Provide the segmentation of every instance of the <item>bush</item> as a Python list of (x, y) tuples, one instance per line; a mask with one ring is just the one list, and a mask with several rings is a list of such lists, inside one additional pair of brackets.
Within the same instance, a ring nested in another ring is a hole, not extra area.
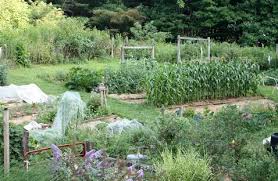
[(3, 86), (7, 84), (7, 70), (6, 66), (2, 65), (0, 65), (0, 86)]
[(178, 104), (201, 100), (212, 99), (218, 99), (230, 97), (236, 97), (245, 96), (250, 93), (255, 93), (258, 85), (258, 68), (255, 64), (236, 62), (232, 61), (227, 63), (210, 61), (209, 63), (191, 63), (174, 65), (170, 64), (165, 64), (161, 66), (158, 66), (148, 73), (146, 84), (146, 88), (147, 98), (149, 102), (155, 105), (169, 105)]
[(74, 67), (70, 69), (68, 76), (68, 82), (66, 83), (66, 87), (68, 87), (70, 89), (80, 90), (84, 90), (88, 92), (92, 91), (92, 89), (97, 87), (102, 80), (102, 76), (101, 73), (93, 70), (90, 70), (86, 68), (76, 67)]
[(91, 117), (107, 115), (108, 114), (108, 110), (104, 107), (101, 106), (101, 100), (99, 95), (95, 93), (91, 93), (93, 94), (91, 95), (89, 101), (87, 103), (87, 114), (86, 112), (87, 117), (91, 118)]
[(22, 44), (18, 44), (16, 47), (16, 63), (23, 66), (24, 67), (29, 67), (30, 65), (30, 61), (28, 59), (28, 54), (26, 50)]
[(210, 168), (208, 159), (206, 158), (201, 158), (199, 154), (195, 151), (192, 149), (188, 149), (190, 150), (186, 151), (179, 149), (176, 155), (174, 154), (170, 151), (166, 150), (161, 154), (162, 160), (162, 161), (157, 163), (155, 166), (159, 180), (166, 181), (185, 181), (189, 180), (196, 181), (204, 181), (211, 180), (212, 178), (212, 172)]

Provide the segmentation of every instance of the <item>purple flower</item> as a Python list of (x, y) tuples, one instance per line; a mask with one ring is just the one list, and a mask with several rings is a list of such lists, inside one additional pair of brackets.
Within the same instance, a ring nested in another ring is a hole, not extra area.
[(140, 178), (143, 178), (144, 177), (144, 173), (143, 169), (141, 169), (137, 172), (138, 176), (136, 177)]
[(131, 173), (133, 171), (134, 167), (133, 165), (132, 165), (128, 167), (128, 172)]
[(51, 144), (51, 148), (53, 153), (53, 158), (54, 156), (55, 161), (60, 161), (62, 157), (62, 152), (55, 144)]
[(104, 151), (100, 150), (94, 153), (95, 157), (96, 158), (100, 158), (102, 156), (103, 152)]
[(104, 168), (108, 168), (112, 166), (112, 163), (107, 162), (109, 161), (104, 160), (102, 161), (97, 164), (97, 168), (101, 169)]
[(92, 150), (88, 152), (85, 154), (85, 160), (93, 160), (95, 157), (95, 150)]
[(129, 178), (129, 179), (125, 181), (133, 181), (133, 179)]

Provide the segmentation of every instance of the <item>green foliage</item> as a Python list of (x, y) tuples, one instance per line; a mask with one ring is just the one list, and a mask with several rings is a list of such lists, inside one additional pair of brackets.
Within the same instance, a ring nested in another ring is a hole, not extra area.
[(70, 69), (68, 76), (68, 82), (66, 83), (66, 87), (70, 88), (68, 89), (84, 90), (88, 92), (92, 91), (92, 89), (97, 87), (102, 80), (102, 76), (101, 73), (96, 71), (85, 68), (78, 67), (74, 67)]
[(28, 59), (28, 54), (26, 50), (22, 44), (18, 44), (16, 47), (16, 63), (25, 67), (29, 67), (30, 65), (30, 61)]
[(58, 103), (51, 103), (53, 104), (48, 104), (39, 106), (37, 121), (37, 122), (42, 123), (48, 124), (52, 124), (55, 118), (57, 111), (57, 106), (56, 104)]
[(155, 167), (156, 167), (157, 174), (159, 178), (159, 180), (166, 181), (184, 181), (188, 180), (197, 181), (207, 181), (212, 179), (212, 172), (210, 168), (210, 163), (208, 159), (206, 158), (201, 158), (201, 156), (195, 150), (191, 149), (187, 151), (181, 150), (183, 149), (178, 149), (177, 154), (175, 154), (169, 150), (165, 150), (161, 155), (162, 159), (162, 161), (157, 163)]
[[(278, 69), (271, 69), (269, 70), (268, 70), (264, 72), (263, 71), (263, 76), (268, 76), (273, 78), (278, 79)], [(269, 85), (276, 86), (278, 83), (278, 82), (277, 82), (273, 79), (265, 77), (264, 78), (264, 83), (265, 85)]]
[(165, 42), (166, 39), (170, 38), (170, 34), (166, 32), (158, 32), (157, 28), (154, 26), (152, 21), (148, 23), (146, 23), (143, 27), (140, 23), (136, 22), (132, 28), (130, 30), (132, 34), (133, 35), (135, 40), (143, 41), (147, 41), (151, 40), (155, 42)]
[(0, 86), (3, 86), (7, 84), (7, 70), (6, 66), (2, 65), (0, 65)]
[(91, 17), (87, 24), (87, 26), (93, 28), (95, 27), (101, 30), (106, 30), (107, 28), (111, 30), (114, 33), (124, 33), (129, 32), (129, 28), (133, 26), (135, 22), (141, 22), (143, 19), (143, 17), (137, 9), (129, 9), (125, 10), (120, 8), (115, 9), (117, 10), (102, 9), (98, 9), (93, 12), (94, 16)]
[(91, 94), (90, 98), (87, 103), (87, 111), (86, 113), (87, 117), (91, 118), (93, 117), (106, 115), (108, 114), (108, 110), (105, 108), (101, 106), (101, 99), (99, 95), (99, 94), (92, 92), (92, 96)]
[[(23, 161), (22, 152), (22, 145), (23, 127), (11, 124), (10, 123), (9, 131), (10, 131), (9, 135), (10, 139), (10, 154), (11, 164), (14, 164), (18, 162), (19, 161)], [(1, 136), (0, 143), (0, 165), (3, 165), (4, 161), (3, 159), (4, 157), (4, 151), (3, 132), (3, 125), (1, 122), (0, 127), (0, 138)], [(0, 120), (3, 120), (2, 114), (0, 113)], [(3, 109), (0, 108), (0, 110), (2, 113)]]
[(90, 139), (94, 143), (96, 148), (99, 149), (105, 148), (110, 154), (110, 156), (115, 157), (126, 158), (126, 154), (136, 154), (138, 151), (142, 153), (140, 154), (155, 155), (157, 152), (156, 148), (161, 147), (155, 132), (148, 128), (140, 129), (135, 129), (128, 131), (123, 132), (120, 134), (116, 134), (112, 135), (108, 133), (106, 129), (106, 125), (101, 125), (97, 130), (89, 131), (79, 134), (80, 139)]
[(134, 63), (136, 64), (123, 64), (118, 70), (106, 69), (105, 74), (105, 83), (108, 87), (110, 93), (115, 93), (119, 94), (124, 93), (139, 93), (143, 91), (143, 87), (144, 81), (146, 74), (146, 69), (144, 64), (138, 63)]
[(256, 65), (248, 63), (232, 62), (225, 63), (212, 61), (208, 63), (191, 63), (175, 65), (167, 64), (155, 67), (147, 76), (146, 87), (147, 98), (149, 102), (155, 105), (170, 105), (189, 102), (192, 101), (210, 99), (217, 99), (229, 97), (236, 97), (245, 96), (250, 93), (255, 93), (257, 88), (258, 82), (257, 73), (258, 75), (258, 68)]

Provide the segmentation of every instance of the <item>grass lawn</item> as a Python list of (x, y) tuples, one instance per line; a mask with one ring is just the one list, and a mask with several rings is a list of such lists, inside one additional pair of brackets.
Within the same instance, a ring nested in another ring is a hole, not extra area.
[[(20, 85), (34, 83), (40, 87), (44, 92), (50, 95), (59, 95), (68, 90), (63, 84), (59, 84), (44, 80), (38, 77), (38, 75), (47, 74), (55, 74), (56, 72), (69, 70), (72, 67), (77, 65), (75, 64), (60, 64), (58, 65), (34, 65), (30, 68), (18, 68), (9, 70), (8, 76), (8, 80), (9, 84), (13, 84)], [(159, 110), (153, 106), (145, 105), (141, 105), (124, 103), (114, 99), (108, 99), (108, 107), (109, 111), (118, 115), (124, 117), (131, 119), (137, 119), (143, 121), (151, 121), (155, 119), (159, 114)], [(119, 61), (115, 60), (111, 61), (111, 60), (94, 60), (87, 63), (81, 64), (79, 66), (97, 70), (101, 70), (109, 67), (116, 68), (120, 66)], [(82, 99), (86, 102), (90, 94), (85, 92), (80, 92)]]

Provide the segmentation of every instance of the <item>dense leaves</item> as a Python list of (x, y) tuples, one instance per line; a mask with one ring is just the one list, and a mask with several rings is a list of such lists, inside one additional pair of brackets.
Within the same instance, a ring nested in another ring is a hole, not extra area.
[(156, 105), (168, 105), (184, 103), (200, 100), (211, 99), (218, 99), (230, 97), (236, 97), (245, 96), (249, 93), (255, 93), (257, 88), (258, 82), (257, 74), (258, 72), (258, 67), (254, 64), (232, 61), (227, 63), (219, 62), (199, 63), (192, 64), (192, 63), (177, 65), (166, 64), (157, 67), (147, 76), (146, 89), (147, 97), (149, 102)]
[(2, 65), (0, 65), (0, 86), (3, 86), (7, 84), (7, 70), (6, 66)]
[[(214, 39), (222, 41), (236, 41), (244, 45), (267, 45), (277, 43), (278, 35), (278, 3), (276, 0), (262, 1), (263, 0), (255, 1), (224, 1), (218, 0), (214, 1), (208, 0), (198, 0), (194, 1), (188, 0), (169, 0), (171, 1), (161, 0), (143, 1), (135, 0), (131, 1), (123, 0), (103, 0), (99, 1), (79, 0), (67, 1), (67, 2), (56, 0), (53, 2), (56, 3), (71, 15), (92, 17), (92, 20), (102, 20), (106, 19), (113, 14), (115, 14), (116, 21), (98, 21), (97, 25), (100, 26), (104, 25), (106, 28), (115, 30), (119, 32), (130, 31), (126, 27), (132, 26), (131, 24), (119, 23), (121, 19), (117, 14), (119, 9), (127, 13), (129, 9), (139, 7), (141, 16), (146, 16), (145, 22), (153, 21), (159, 31), (168, 32), (175, 36), (181, 34), (192, 36), (211, 37)], [(96, 9), (99, 13), (90, 13)], [(116, 24), (120, 26), (113, 26)]]

